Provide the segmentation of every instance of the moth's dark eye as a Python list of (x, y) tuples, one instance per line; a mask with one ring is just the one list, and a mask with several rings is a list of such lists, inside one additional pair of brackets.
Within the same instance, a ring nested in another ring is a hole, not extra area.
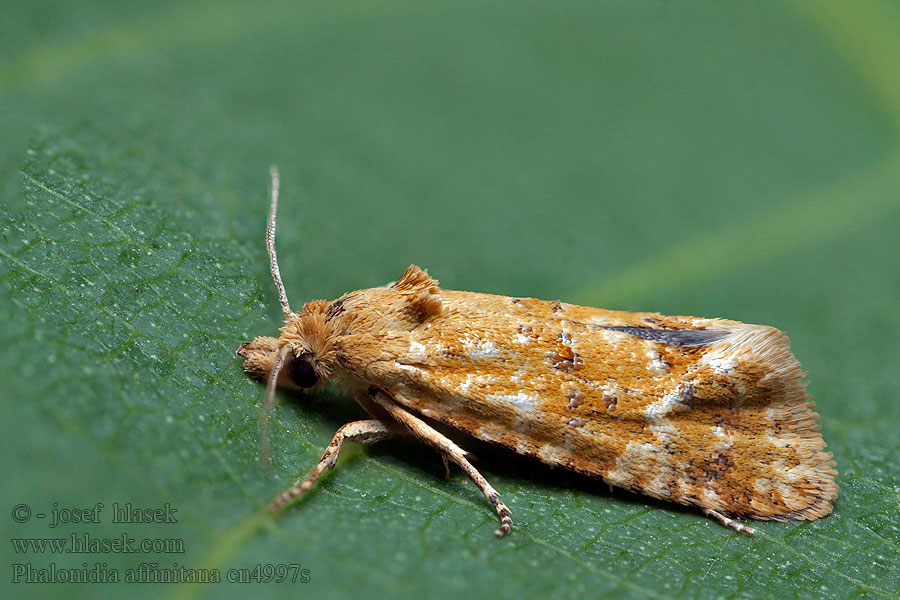
[(292, 360), (288, 368), (290, 376), (295, 385), (301, 388), (309, 388), (315, 386), (318, 382), (318, 377), (310, 359), (306, 358), (297, 358)]

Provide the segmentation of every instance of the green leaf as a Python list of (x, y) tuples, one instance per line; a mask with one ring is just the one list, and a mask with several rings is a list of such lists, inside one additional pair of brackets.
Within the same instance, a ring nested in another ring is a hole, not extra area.
[[(397, 597), (429, 596), (679, 598), (835, 597), (897, 598), (900, 593), (900, 402), (900, 309), (900, 137), (896, 69), (900, 40), (896, 7), (882, 3), (699, 4), (570, 2), (562, 3), (306, 3), (260, 4), (175, 3), (20, 3), (0, 26), (0, 123), (7, 143), (0, 147), (0, 357), (3, 386), (5, 539), (90, 537), (177, 540), (184, 552), (19, 552), (5, 541), (3, 597)], [(336, 391), (313, 396), (283, 393), (271, 419), (275, 469), (259, 469), (257, 423), (262, 386), (244, 376), (234, 350), (244, 339), (276, 333), (281, 316), (263, 245), (269, 163), (282, 167), (279, 256), (292, 305), (394, 280), (410, 262), (428, 268), (444, 287), (772, 324), (788, 332), (809, 377), (826, 441), (837, 459), (841, 491), (832, 516), (800, 524), (756, 523), (756, 538), (739, 535), (686, 508), (640, 497), (459, 437), (512, 510), (517, 529), (505, 540), (494, 539), (495, 514), (467, 478), (409, 439), (346, 449), (336, 468), (304, 500), (276, 518), (263, 512), (268, 500), (312, 467), (338, 426), (364, 413)], [(236, 569), (296, 564), (309, 571), (309, 583), (12, 584), (17, 568), (49, 569), (60, 568), (142, 569)], [(113, 504), (176, 509), (177, 523), (113, 523)], [(102, 502), (101, 522), (50, 524), (54, 509), (89, 509)], [(11, 512), (18, 503), (30, 506), (31, 520), (16, 523)]]

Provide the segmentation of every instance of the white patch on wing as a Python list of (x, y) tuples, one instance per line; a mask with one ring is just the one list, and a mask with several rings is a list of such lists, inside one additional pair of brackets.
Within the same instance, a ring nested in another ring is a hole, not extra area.
[(620, 324), (618, 321), (614, 322), (602, 316), (593, 316), (583, 321), (584, 322), (591, 325), (602, 326), (600, 327)]
[(395, 363), (396, 368), (402, 370), (418, 374), (425, 374), (424, 370), (420, 368), (415, 366), (398, 363)]
[[(616, 460), (616, 468), (608, 472), (607, 479), (612, 484), (628, 488), (637, 480), (643, 480), (644, 484), (641, 490), (649, 495), (667, 499), (672, 496), (669, 486), (676, 472), (675, 465), (672, 464), (672, 455), (665, 449), (668, 442), (677, 438), (678, 434), (673, 424), (663, 421), (656, 424), (651, 424), (650, 429), (659, 440), (659, 444), (630, 442), (622, 453)], [(684, 493), (686, 486), (685, 482), (678, 482), (680, 491)]]
[(738, 366), (739, 362), (733, 357), (728, 357), (719, 355), (717, 354), (709, 353), (701, 358), (699, 362), (700, 365), (707, 365), (711, 367), (716, 374), (726, 374)]
[(467, 337), (465, 338), (460, 338), (469, 358), (474, 361), (489, 358), (499, 357), (500, 351), (494, 342), (489, 340), (483, 341), (474, 341)]
[(734, 444), (734, 440), (730, 438), (724, 439), (717, 442), (714, 448), (715, 452), (720, 454), (724, 452), (730, 451)]
[(542, 462), (554, 464), (562, 464), (565, 457), (565, 452), (554, 446), (547, 444), (537, 449), (537, 454)]
[(537, 397), (520, 391), (518, 394), (496, 394), (488, 395), (486, 399), (490, 402), (494, 402), (511, 406), (517, 410), (526, 412), (536, 410), (539, 405)]
[(652, 467), (658, 461), (657, 457), (661, 448), (653, 444), (648, 443), (630, 442), (622, 453), (616, 460), (616, 468), (608, 472), (606, 478), (611, 484), (627, 488), (634, 479), (634, 474)]
[(482, 375), (470, 373), (467, 372), (465, 381), (459, 385), (459, 390), (464, 393), (470, 392), (473, 387), (484, 387), (496, 382), (496, 377), (488, 375)]
[(754, 483), (754, 488), (769, 494), (773, 489), (778, 491), (789, 509), (799, 509), (805, 505), (805, 500), (794, 488), (793, 482), (807, 480), (810, 474), (803, 466), (792, 465), (787, 461), (779, 459), (772, 462), (771, 465), (777, 474), (777, 479), (771, 479), (759, 477)]
[(495, 441), (492, 435), (486, 431), (485, 431), (483, 427), (479, 427), (473, 431), (474, 434), (477, 438), (488, 441)]
[(604, 329), (600, 329), (597, 333), (601, 335), (607, 343), (613, 346), (619, 346), (623, 341), (623, 335), (619, 332), (612, 330)]
[(598, 387), (604, 394), (617, 397), (621, 390), (617, 385), (607, 383)]
[(653, 421), (660, 421), (664, 419), (667, 414), (673, 411), (687, 410), (688, 408), (683, 402), (684, 385), (680, 384), (671, 392), (659, 400), (648, 405), (645, 410), (645, 414), (647, 418)]
[(766, 494), (769, 492), (772, 487), (772, 483), (770, 479), (761, 477), (758, 477), (754, 483), (754, 488)]
[(519, 343), (528, 343), (533, 339), (520, 333), (516, 333), (516, 341)]
[(646, 367), (648, 372), (655, 377), (664, 377), (668, 375), (670, 371), (670, 366), (661, 360), (661, 355), (656, 349), (651, 348), (647, 350), (647, 355), (650, 360)]
[(654, 434), (664, 445), (668, 442), (674, 441), (680, 439), (679, 433), (673, 423), (666, 422), (655, 424), (651, 424), (650, 429)]
[(704, 487), (701, 493), (702, 497), (701, 499), (709, 506), (721, 506), (721, 499), (717, 493), (713, 490), (708, 487)]
[(408, 353), (410, 359), (418, 361), (425, 361), (428, 357), (427, 351), (425, 346), (419, 342), (411, 341), (409, 347)]
[(673, 393), (668, 394), (661, 399), (647, 406), (645, 410), (645, 414), (648, 419), (655, 421), (662, 420), (679, 403), (679, 399), (677, 393), (673, 392)]

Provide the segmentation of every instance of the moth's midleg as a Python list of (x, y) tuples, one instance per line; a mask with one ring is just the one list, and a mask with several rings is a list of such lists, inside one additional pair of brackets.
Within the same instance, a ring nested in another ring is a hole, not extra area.
[(310, 490), (316, 481), (326, 469), (334, 468), (343, 441), (351, 441), (361, 443), (374, 443), (390, 437), (396, 434), (384, 423), (377, 420), (362, 420), (345, 424), (338, 429), (319, 462), (307, 477), (279, 495), (269, 503), (268, 510), (275, 513), (293, 500)]
[(371, 395), (372, 400), (381, 407), (396, 421), (404, 426), (415, 436), (435, 449), (451, 461), (460, 466), (481, 491), (492, 505), (500, 518), (501, 524), (494, 534), (498, 537), (502, 537), (511, 532), (512, 521), (509, 509), (503, 502), (495, 489), (465, 457), (466, 451), (422, 420), (397, 404), (385, 392), (379, 391)]
[(724, 515), (712, 509), (704, 508), (703, 513), (717, 521), (723, 525), (736, 531), (745, 533), (752, 536), (755, 535), (755, 529), (751, 527), (744, 525), (739, 522)]

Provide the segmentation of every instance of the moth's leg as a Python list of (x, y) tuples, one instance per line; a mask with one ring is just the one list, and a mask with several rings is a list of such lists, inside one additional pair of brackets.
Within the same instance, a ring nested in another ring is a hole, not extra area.
[(501, 500), (498, 493), (465, 457), (467, 453), (455, 443), (422, 420), (397, 404), (385, 393), (380, 390), (371, 395), (372, 400), (385, 410), (391, 418), (401, 424), (418, 438), (439, 451), (441, 455), (460, 466), (490, 502), (500, 517), (501, 525), (495, 532), (496, 537), (502, 537), (511, 532), (512, 521), (509, 509)]
[(739, 522), (724, 515), (712, 509), (704, 508), (703, 511), (706, 515), (714, 519), (723, 525), (736, 531), (745, 533), (752, 536), (755, 535), (755, 529), (751, 527), (744, 525)]
[(337, 460), (341, 446), (344, 441), (350, 441), (362, 443), (373, 443), (393, 436), (396, 432), (380, 420), (362, 420), (345, 424), (338, 429), (319, 462), (307, 477), (273, 499), (268, 506), (269, 512), (276, 512), (296, 498), (307, 492), (326, 469), (333, 469)]

